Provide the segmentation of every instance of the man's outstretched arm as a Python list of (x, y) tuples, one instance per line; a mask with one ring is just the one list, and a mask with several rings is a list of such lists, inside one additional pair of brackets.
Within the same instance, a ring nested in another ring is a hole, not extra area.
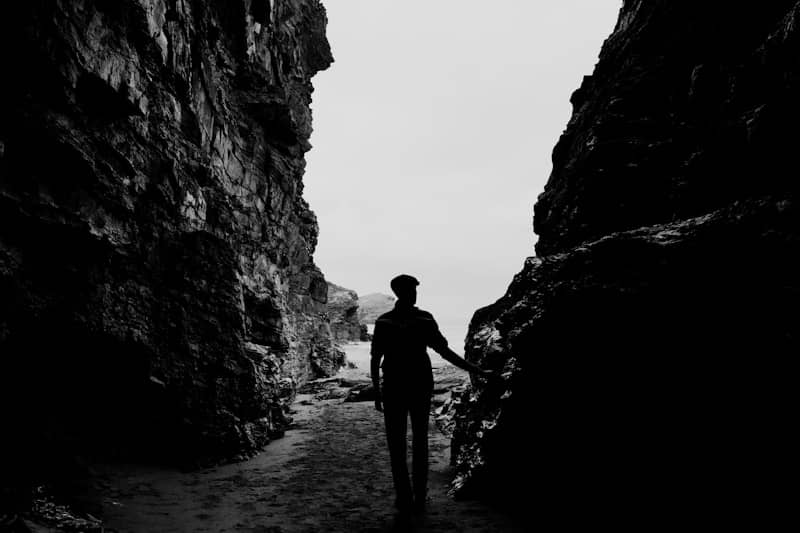
[(487, 378), (491, 378), (497, 375), (495, 372), (481, 368), (460, 356), (449, 347), (447, 339), (442, 335), (436, 323), (431, 316), (432, 325), (428, 345), (438, 353), (447, 361), (457, 367), (477, 375)]
[(480, 376), (489, 377), (496, 375), (492, 371), (481, 368), (468, 361), (460, 356), (447, 346), (443, 346), (436, 350), (442, 357), (444, 359), (457, 367)]

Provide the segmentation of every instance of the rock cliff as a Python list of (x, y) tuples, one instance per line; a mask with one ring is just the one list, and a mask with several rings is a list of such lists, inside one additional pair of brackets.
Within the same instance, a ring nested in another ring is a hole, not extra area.
[(373, 324), (379, 316), (393, 309), (396, 298), (392, 296), (379, 293), (372, 293), (358, 298), (358, 318), (360, 322), (367, 324)]
[(799, 351), (800, 227), (794, 147), (798, 142), (800, 71), (800, 2), (782, 1), (759, 5), (625, 0), (614, 32), (604, 44), (594, 72), (572, 96), (573, 116), (553, 152), (553, 172), (535, 207), (534, 228), (539, 235), (536, 257), (529, 258), (500, 301), (475, 313), (467, 342), (467, 358), (505, 373), (501, 381), (475, 384), (460, 400), (453, 444), (457, 466), (456, 493), (490, 495), (535, 512), (538, 518), (599, 522), (610, 515), (618, 525), (645, 515), (660, 522), (698, 513), (721, 520), (737, 520), (767, 504), (778, 507), (786, 500), (779, 478), (792, 454), (787, 421), (795, 418), (789, 358)]
[(4, 3), (0, 11), (1, 51), (5, 73), (0, 91), (0, 367), (5, 443), (15, 450), (2, 458), (24, 476), (50, 469), (48, 458), (63, 452), (201, 463), (255, 450), (284, 428), (284, 405), (307, 378), (332, 374), (342, 363), (342, 354), (334, 348), (326, 315), (327, 283), (312, 259), (317, 237), (317, 220), (302, 197), (305, 152), (310, 149), (312, 76), (333, 62), (325, 35), (326, 14), (319, 0), (56, 0)]
[(347, 342), (367, 340), (367, 330), (366, 325), (360, 323), (358, 315), (359, 307), (359, 298), (355, 291), (328, 282), (327, 305), (331, 327), (331, 331), (335, 340)]

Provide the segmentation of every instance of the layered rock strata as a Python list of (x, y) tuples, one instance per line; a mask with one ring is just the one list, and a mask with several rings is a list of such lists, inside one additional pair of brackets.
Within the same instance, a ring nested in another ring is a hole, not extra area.
[(4, 79), (0, 89), (0, 365), (5, 444), (11, 444), (16, 455), (5, 456), (26, 475), (48, 468), (52, 455), (97, 452), (112, 456), (204, 462), (256, 450), (282, 429), (286, 402), (306, 379), (332, 374), (344, 361), (333, 345), (326, 314), (327, 283), (312, 259), (317, 237), (316, 218), (302, 197), (305, 152), (310, 148), (312, 76), (333, 62), (325, 35), (326, 13), (318, 0), (58, 0), (5, 3), (0, 10)]
[(335, 340), (341, 342), (367, 341), (367, 326), (359, 322), (359, 298), (355, 291), (328, 282), (327, 305), (332, 333)]
[(467, 358), (504, 373), (503, 380), (477, 384), (461, 398), (453, 443), (458, 472), (456, 493), (493, 496), (534, 512), (538, 519), (583, 520), (595, 523), (611, 514), (617, 524), (646, 517), (661, 522), (694, 513), (734, 521), (766, 503), (777, 508), (787, 501), (780, 479), (793, 454), (788, 421), (795, 418), (791, 363), (798, 351), (800, 316), (796, 302), (800, 289), (800, 213), (793, 146), (798, 143), (800, 71), (800, 3), (785, 0), (764, 6), (625, 0), (614, 32), (605, 42), (595, 71), (572, 96), (573, 116), (553, 152), (553, 173), (535, 208), (534, 230), (539, 234), (536, 257), (529, 258), (500, 301), (475, 313), (469, 330)]

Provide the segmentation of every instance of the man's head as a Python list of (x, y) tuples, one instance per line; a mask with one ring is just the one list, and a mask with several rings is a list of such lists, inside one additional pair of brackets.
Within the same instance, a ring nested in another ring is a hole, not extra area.
[(413, 306), (416, 302), (417, 293), (416, 288), (419, 283), (417, 279), (412, 276), (405, 274), (401, 274), (392, 279), (390, 283), (391, 288), (397, 297), (400, 304), (403, 305)]

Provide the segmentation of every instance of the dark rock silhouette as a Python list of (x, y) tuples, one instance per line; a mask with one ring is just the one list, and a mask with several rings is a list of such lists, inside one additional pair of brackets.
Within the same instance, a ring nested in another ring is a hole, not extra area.
[(536, 247), (537, 255), (549, 255), (614, 232), (690, 218), (724, 207), (733, 201), (794, 190), (795, 185), (784, 170), (793, 167), (791, 131), (798, 113), (791, 79), (797, 68), (795, 57), (794, 1), (780, 0), (755, 8), (749, 4), (696, 6), (689, 3), (625, 0), (616, 29), (604, 44), (596, 69), (570, 97), (575, 112), (553, 151), (554, 170), (535, 207), (534, 228), (539, 237)]
[(702, 523), (772, 518), (788, 500), (781, 478), (793, 454), (787, 421), (795, 418), (789, 360), (798, 350), (800, 276), (800, 211), (797, 204), (797, 164), (792, 147), (798, 143), (800, 3), (787, 1), (758, 5), (625, 0), (616, 29), (604, 45), (596, 69), (573, 95), (574, 115), (553, 152), (554, 170), (534, 210), (538, 257), (529, 258), (502, 298), (473, 315), (466, 352), (471, 361), (506, 373), (503, 383), (476, 384), (460, 398), (453, 444), (459, 472), (455, 493), (495, 498), (546, 520), (628, 523), (660, 523), (693, 515)]
[(328, 282), (327, 305), (333, 337), (337, 341), (367, 341), (367, 328), (365, 324), (360, 323), (358, 316), (359, 304), (359, 299), (356, 292)]
[(51, 476), (64, 464), (60, 457), (98, 452), (120, 458), (147, 458), (198, 464), (254, 451), (282, 431), (284, 408), (298, 386), (311, 377), (331, 375), (344, 361), (333, 345), (326, 316), (326, 281), (311, 259), (317, 240), (317, 222), (302, 196), (305, 152), (310, 148), (312, 76), (333, 61), (325, 36), (326, 12), (317, 0), (287, 2), (119, 0), (79, 0), (68, 2), (6, 2), (0, 9), (0, 52), (6, 73), (0, 86), (0, 382), (4, 443), (14, 450), (3, 456), (2, 484)]

